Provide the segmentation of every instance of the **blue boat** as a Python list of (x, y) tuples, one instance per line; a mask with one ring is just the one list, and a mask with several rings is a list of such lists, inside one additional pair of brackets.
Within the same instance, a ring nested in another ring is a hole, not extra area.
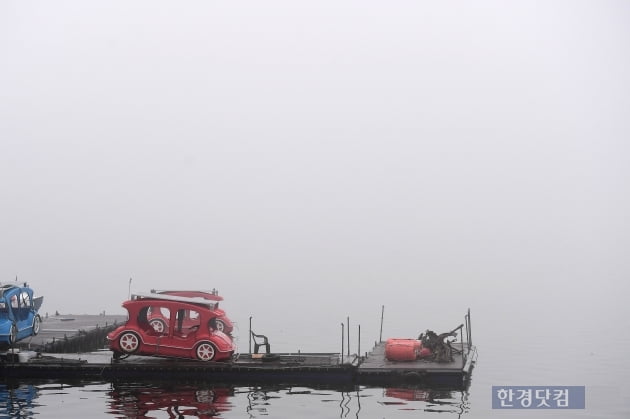
[(0, 347), (7, 348), (12, 346), (17, 342), (21, 340), (39, 334), (41, 327), (41, 318), (38, 312), (43, 302), (43, 295), (34, 299), (34, 291), (25, 282), (22, 287), (16, 284), (8, 284), (0, 286)]

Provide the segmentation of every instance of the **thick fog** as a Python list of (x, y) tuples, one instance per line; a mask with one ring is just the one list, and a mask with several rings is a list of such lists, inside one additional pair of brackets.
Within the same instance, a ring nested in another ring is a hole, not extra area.
[(629, 250), (630, 3), (622, 1), (502, 1), (396, 2), (324, 0), (314, 2), (4, 1), (0, 5), (0, 281), (29, 282), (44, 299), (43, 313), (125, 313), (120, 305), (131, 293), (155, 288), (218, 289), (225, 299), (223, 306), (245, 337), (250, 315), (259, 331), (272, 331), (289, 346), (303, 335), (321, 333), (323, 341), (336, 343), (339, 326), (349, 315), (354, 325), (361, 322), (367, 340), (376, 338), (383, 304), (387, 335), (413, 334), (430, 326), (441, 330), (459, 324), (470, 306), (480, 328), (491, 328), (492, 321), (521, 321), (539, 309), (555, 316), (553, 321), (588, 320), (590, 312), (615, 322), (618, 315), (627, 316)]

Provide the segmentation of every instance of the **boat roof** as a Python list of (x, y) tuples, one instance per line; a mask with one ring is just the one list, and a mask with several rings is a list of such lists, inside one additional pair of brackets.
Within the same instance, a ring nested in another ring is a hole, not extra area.
[(167, 290), (156, 290), (152, 289), (151, 293), (161, 294), (176, 295), (191, 297), (199, 297), (208, 300), (218, 301), (222, 301), (223, 297), (219, 296), (217, 291), (214, 288), (212, 291), (200, 290), (175, 290), (171, 289)]
[(213, 308), (217, 305), (216, 301), (209, 300), (201, 297), (184, 297), (164, 294), (150, 293), (137, 293), (132, 295), (132, 300), (148, 299), (157, 300), (161, 300), (178, 302), (189, 303), (206, 306), (206, 307)]
[(28, 292), (33, 292), (30, 287), (26, 284), (22, 286), (15, 284), (0, 284), (0, 297), (4, 296), (5, 293), (12, 294), (8, 291), (17, 290), (24, 290)]

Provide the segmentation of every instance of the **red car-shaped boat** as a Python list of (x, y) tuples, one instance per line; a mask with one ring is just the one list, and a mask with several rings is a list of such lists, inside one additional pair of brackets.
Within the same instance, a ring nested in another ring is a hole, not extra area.
[[(217, 361), (230, 359), (236, 351), (236, 347), (229, 336), (213, 327), (216, 322), (216, 313), (213, 309), (215, 303), (202, 298), (152, 294), (133, 294), (132, 299), (121, 304), (128, 312), (129, 317), (125, 325), (119, 327), (106, 336), (115, 359), (134, 354), (139, 355), (196, 359), (202, 361)], [(165, 323), (163, 331), (157, 331), (150, 323), (151, 316), (158, 312)]]

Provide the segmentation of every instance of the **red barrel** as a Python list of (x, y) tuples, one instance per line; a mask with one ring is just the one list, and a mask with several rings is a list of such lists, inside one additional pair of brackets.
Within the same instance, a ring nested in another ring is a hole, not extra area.
[(421, 342), (414, 339), (396, 339), (392, 338), (387, 340), (385, 348), (385, 356), (388, 360), (395, 361), (412, 361), (417, 359), (421, 349)]
[(429, 348), (425, 347), (422, 347), (419, 352), (419, 358), (424, 358), (429, 356), (433, 353), (432, 352)]

